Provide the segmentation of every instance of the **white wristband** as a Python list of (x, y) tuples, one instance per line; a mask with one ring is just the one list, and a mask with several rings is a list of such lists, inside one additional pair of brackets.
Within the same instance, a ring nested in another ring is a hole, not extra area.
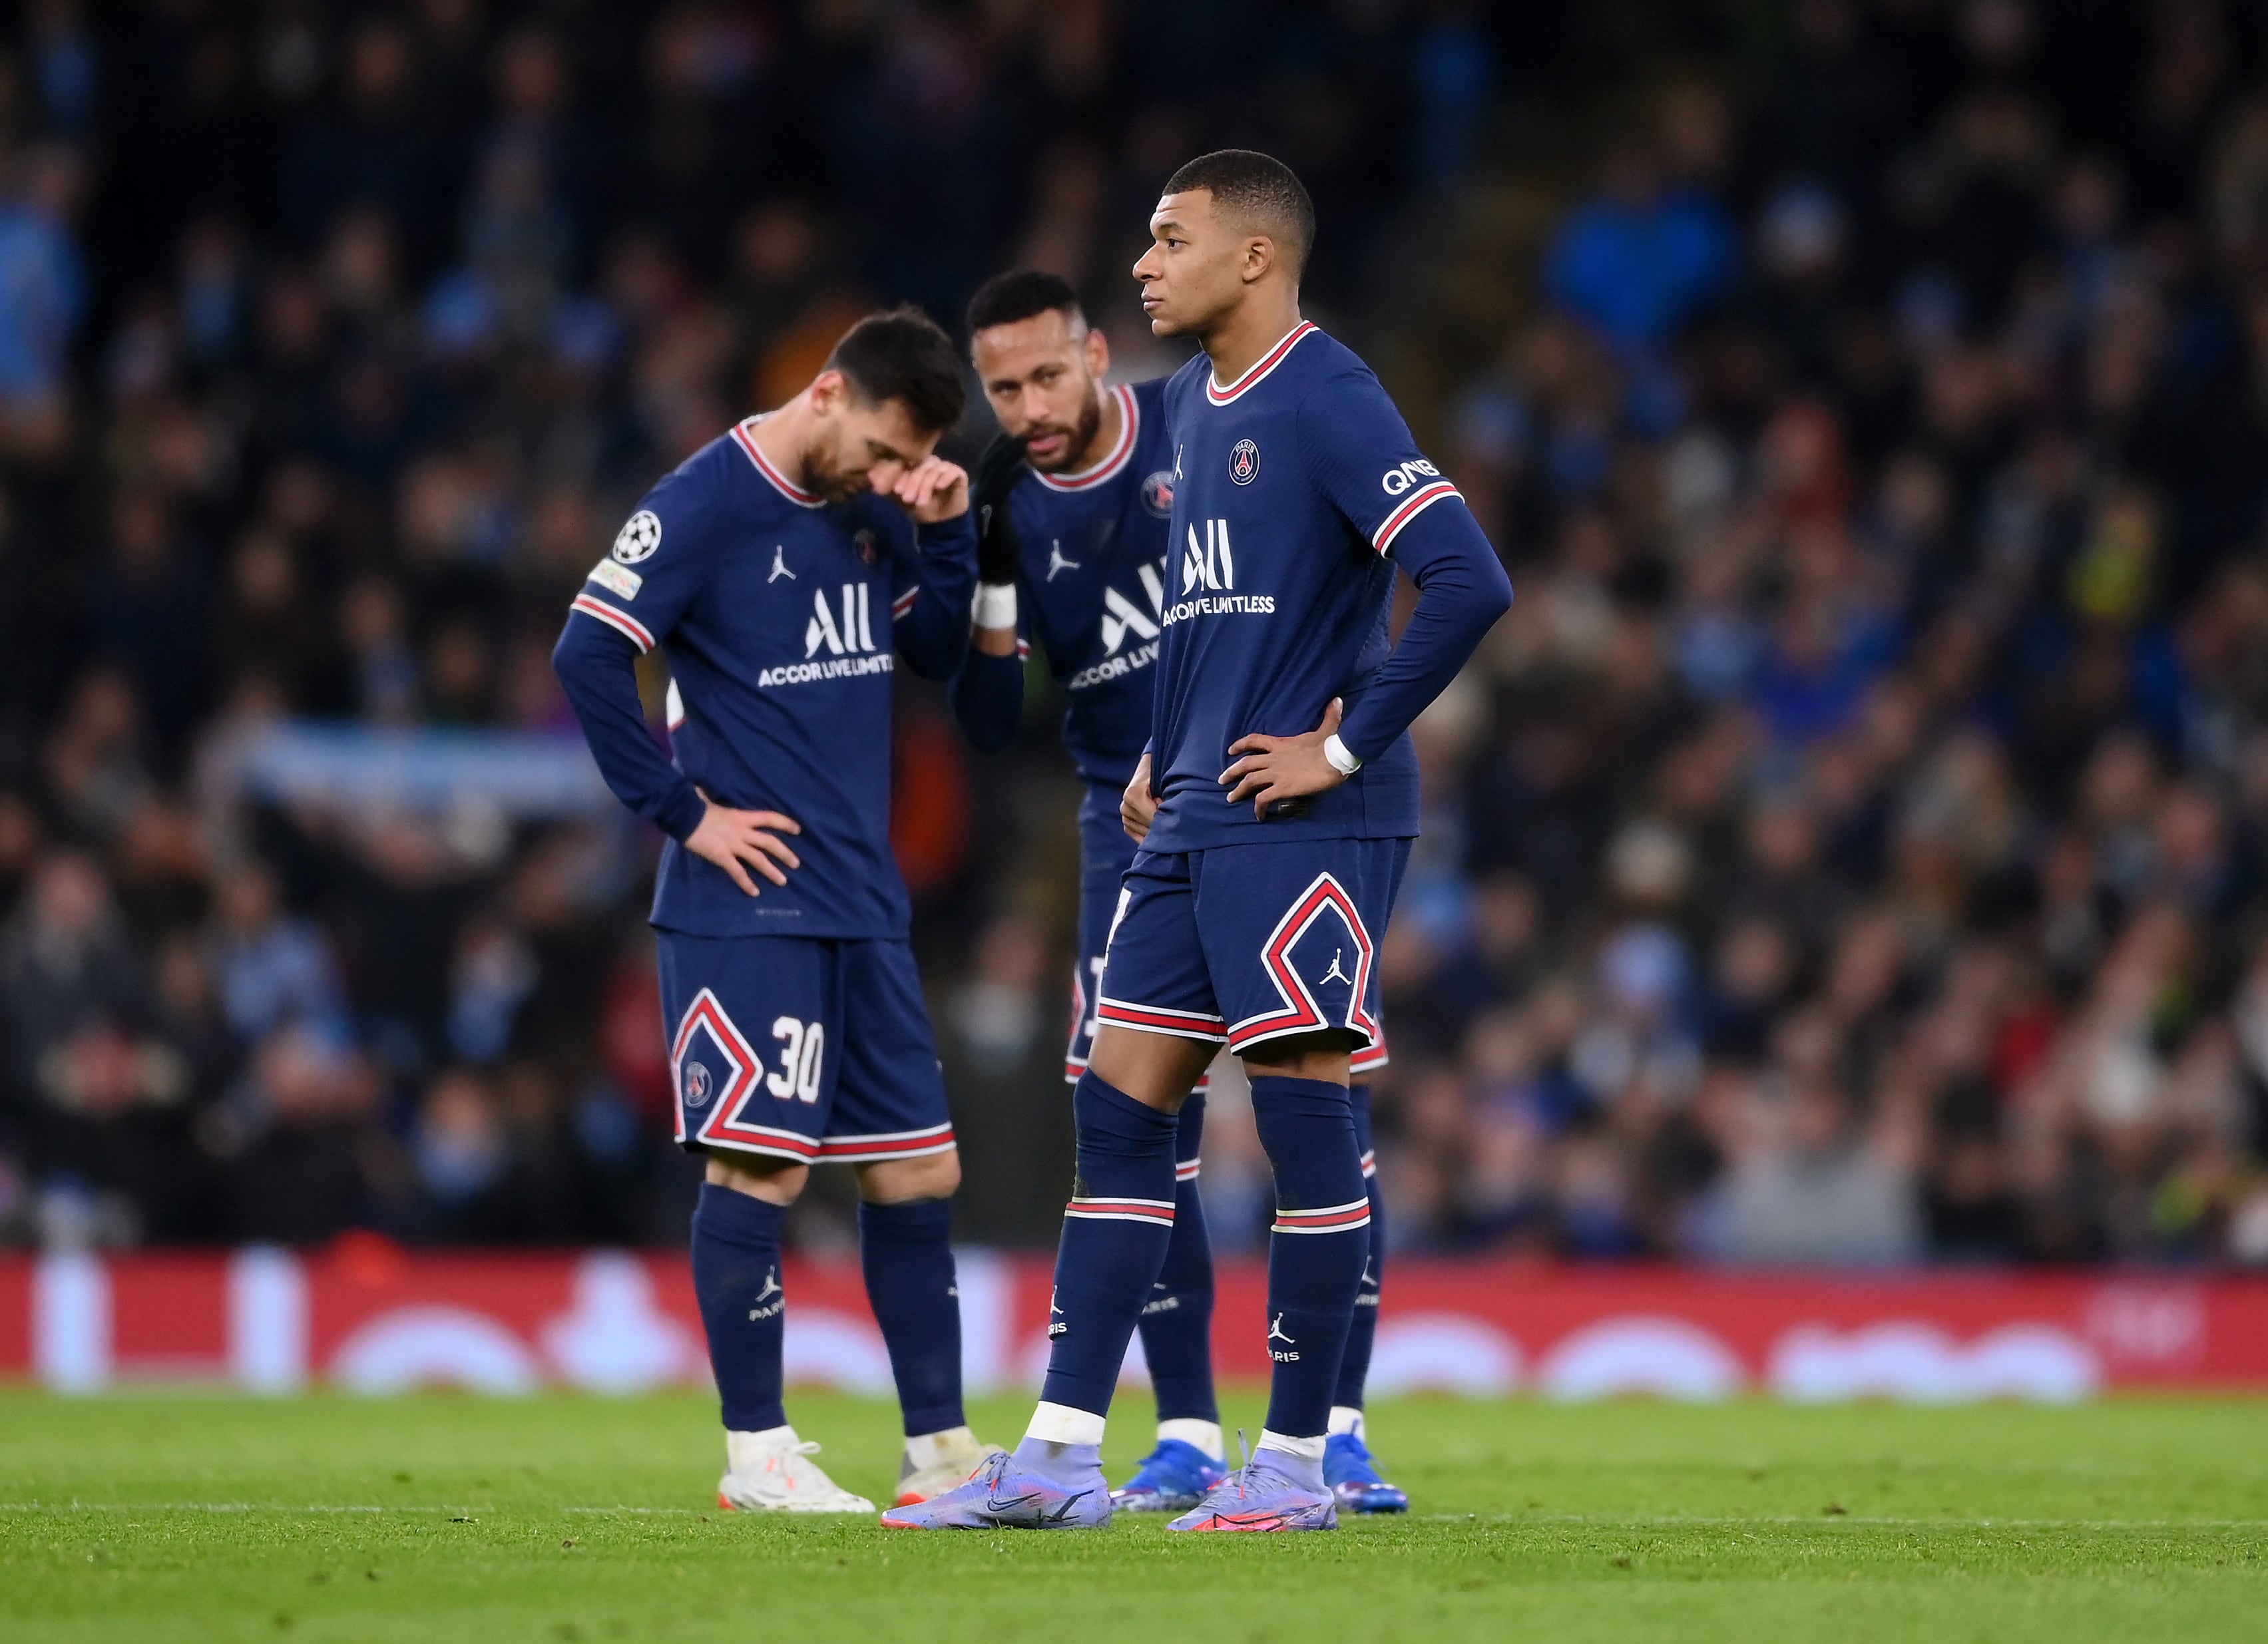
[(1016, 625), (1018, 613), (1017, 593), (1014, 584), (979, 583), (972, 605), (972, 626), (978, 629), (1012, 628)]
[(1328, 737), (1323, 746), (1323, 752), (1329, 764), (1342, 775), (1351, 775), (1360, 767), (1362, 761), (1349, 750), (1336, 732)]

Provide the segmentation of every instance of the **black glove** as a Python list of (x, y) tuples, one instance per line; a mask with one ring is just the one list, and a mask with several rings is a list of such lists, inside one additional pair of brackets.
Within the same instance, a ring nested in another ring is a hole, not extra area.
[(1003, 432), (995, 436), (976, 462), (971, 483), (971, 503), (978, 530), (977, 556), (980, 583), (1012, 585), (1018, 579), (1021, 547), (1008, 503), (1011, 494), (1029, 471), (1026, 464), (1023, 443)]

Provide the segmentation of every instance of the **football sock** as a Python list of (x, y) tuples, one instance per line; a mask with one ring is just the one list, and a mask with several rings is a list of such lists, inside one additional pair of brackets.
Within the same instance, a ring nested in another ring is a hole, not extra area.
[[(1142, 1308), (1164, 1264), (1174, 1221), (1175, 1116), (1144, 1105), (1087, 1070), (1075, 1085), (1076, 1175), (1061, 1237), (1049, 1318), (1050, 1357), (1032, 1437), (1060, 1442), (1100, 1442), (1100, 1420), (1106, 1414)], [(1080, 1424), (1049, 1417), (1050, 1410), (1085, 1413), (1095, 1420), (1091, 1438)]]
[(733, 1433), (760, 1434), (786, 1426), (782, 1400), (784, 1299), (778, 1266), (784, 1207), (711, 1182), (703, 1185), (692, 1221), (690, 1266), (726, 1430)]
[(1289, 1478), (1313, 1493), (1321, 1494), (1328, 1488), (1322, 1469), (1324, 1439), (1322, 1435), (1304, 1438), (1292, 1437), (1263, 1428), (1252, 1459), (1256, 1464), (1264, 1463), (1270, 1470)]
[(1320, 1451), (1368, 1251), (1369, 1204), (1365, 1194), (1348, 1090), (1330, 1082), (1263, 1075), (1250, 1081), (1256, 1127), (1273, 1169), (1278, 1208), (1270, 1245), (1267, 1347), (1274, 1361), (1269, 1406), (1260, 1448), (1280, 1448), (1283, 1439), (1314, 1439)]
[(896, 1204), (860, 1203), (858, 1215), (862, 1269), (869, 1302), (886, 1342), (908, 1435), (930, 1434), (963, 1426), (961, 1325), (954, 1258), (950, 1244), (952, 1206), (948, 1200), (934, 1199)]
[[(1334, 1405), (1334, 1422), (1340, 1409), (1359, 1413), (1364, 1405), (1366, 1386), (1379, 1318), (1385, 1254), (1385, 1230), (1380, 1187), (1374, 1163), (1368, 1085), (1358, 1083), (1350, 1087), (1351, 1107), (1371, 1215), (1366, 1266), (1338, 1376)], [(1359, 1427), (1334, 1426), (1331, 1431), (1359, 1432)]]
[(1215, 1437), (1209, 1453), (1219, 1458), (1219, 1416), (1212, 1376), (1211, 1329), (1214, 1299), (1213, 1269), (1197, 1173), (1203, 1134), (1204, 1097), (1193, 1093), (1179, 1113), (1175, 1153), (1176, 1185), (1174, 1219), (1164, 1266), (1141, 1311), (1140, 1330), (1163, 1437), (1167, 1421), (1210, 1423)]

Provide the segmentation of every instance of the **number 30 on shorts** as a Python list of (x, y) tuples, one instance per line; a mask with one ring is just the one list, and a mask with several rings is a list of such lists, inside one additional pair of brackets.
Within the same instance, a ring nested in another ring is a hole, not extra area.
[(766, 1085), (775, 1097), (783, 1101), (796, 1097), (807, 1104), (816, 1104), (820, 1094), (825, 1042), (824, 1024), (818, 1022), (808, 1023), (784, 1015), (776, 1018), (772, 1027), (772, 1037), (784, 1045), (779, 1070), (769, 1075)]

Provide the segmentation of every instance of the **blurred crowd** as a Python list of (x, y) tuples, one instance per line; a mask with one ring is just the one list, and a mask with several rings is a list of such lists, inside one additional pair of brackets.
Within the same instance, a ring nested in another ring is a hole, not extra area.
[(1405, 1244), (1749, 1261), (2268, 1261), (2268, 565), (2261, 530), (2268, 436), (2268, 48), (2257, 10), (2184, 0), (2135, 6), (1797, 0), (1776, 62), (1745, 84), (1676, 77), (1619, 122), (1540, 260), (1540, 307), (1457, 407), (1444, 459), (1508, 554), (1520, 601), (1481, 660), (1423, 725), (1429, 819), (1386, 958), (1396, 1068), (1384, 1098), (1388, 1205)]
[[(1323, 218), (1310, 310), (1359, 348), (1407, 320), (1427, 278), (1428, 224), (1521, 187), (1556, 201), (1533, 254), (1493, 273), (1501, 349), (1439, 350), (1410, 415), (1505, 553), (1519, 599), (1476, 664), (1419, 724), (1428, 818), (1384, 958), (1394, 1061), (1375, 1093), (1391, 1231), (1402, 1248), (1759, 1262), (2268, 1260), (2268, 35), (2253, 9), (2205, 0), (1832, 0), (1514, 11), (1444, 0), (682, 3), (28, 0), (0, 53), (0, 1243), (401, 1240), (677, 1242), (698, 1172), (674, 1148), (644, 900), (656, 843), (608, 808), (538, 820), (479, 804), (279, 803), (247, 784), (243, 751), (283, 721), (574, 738), (547, 656), (569, 598), (643, 488), (737, 417), (799, 389), (843, 326), (874, 302), (917, 300), (949, 322), (983, 275), (1031, 262), (1073, 277), (1131, 377), (1176, 363), (1138, 334), (1126, 278), (1159, 179), (1205, 146), (1266, 146), (1302, 171)], [(962, 750), (933, 691), (904, 689), (895, 825), (966, 1158), (965, 1237), (1051, 1244), (1070, 1146), (1060, 1069), (1075, 856), (1071, 782), (1038, 677), (1026, 736), (994, 760)], [(1264, 1239), (1267, 1179), (1230, 1076), (1216, 1095), (1204, 1180), (1223, 1248)], [(1582, 93), (1591, 16), (1664, 22)], [(797, 1207), (806, 1248), (850, 1237), (842, 1183)], [(1536, 109), (1596, 139), (1531, 153)]]

